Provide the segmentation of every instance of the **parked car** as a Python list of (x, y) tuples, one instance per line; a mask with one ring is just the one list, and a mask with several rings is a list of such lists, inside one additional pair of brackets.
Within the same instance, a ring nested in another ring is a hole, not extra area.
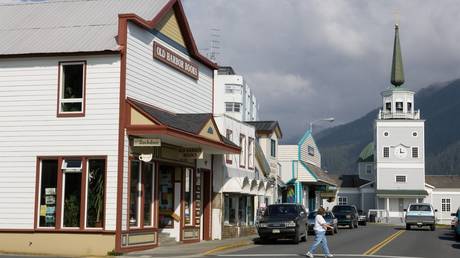
[(436, 227), (436, 218), (435, 213), (438, 210), (433, 209), (432, 205), (427, 203), (410, 203), (408, 208), (403, 210), (406, 212), (405, 218), (406, 230), (410, 230), (412, 226), (416, 226), (420, 228), (421, 227), (426, 226), (430, 227), (431, 231), (434, 231)]
[(351, 228), (357, 228), (358, 226), (358, 214), (356, 206), (352, 205), (337, 205), (333, 207), (332, 212), (334, 214), (338, 221), (338, 225), (341, 225), (348, 226)]
[(296, 244), (302, 241), (306, 241), (307, 235), (307, 213), (302, 205), (294, 204), (274, 204), (268, 206), (260, 220), (257, 226), (257, 230), (260, 238), (263, 241), (282, 239), (291, 238)]
[(452, 213), (451, 215), (456, 217), (456, 223), (454, 228), (454, 232), (455, 232), (456, 239), (460, 241), (460, 207), (459, 207), (456, 213)]
[(358, 210), (358, 223), (359, 225), (363, 225), (365, 226), (367, 225), (367, 221), (368, 221), (366, 213), (365, 214), (363, 210)]
[[(332, 235), (336, 233), (338, 233), (338, 223), (337, 219), (332, 212), (329, 211), (328, 210), (324, 216), (324, 218), (327, 224), (331, 225), (334, 228), (332, 229), (327, 228), (327, 233), (331, 234)], [(314, 230), (315, 218), (317, 214), (316, 210), (315, 212), (311, 212), (308, 216), (308, 233), (314, 233)]]

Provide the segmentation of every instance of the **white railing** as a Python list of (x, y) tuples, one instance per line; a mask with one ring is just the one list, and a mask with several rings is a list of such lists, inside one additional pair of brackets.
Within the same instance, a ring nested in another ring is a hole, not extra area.
[(379, 110), (378, 120), (379, 119), (420, 119), (420, 112), (421, 111), (417, 110), (413, 112), (406, 112), (398, 111), (394, 112), (390, 111)]

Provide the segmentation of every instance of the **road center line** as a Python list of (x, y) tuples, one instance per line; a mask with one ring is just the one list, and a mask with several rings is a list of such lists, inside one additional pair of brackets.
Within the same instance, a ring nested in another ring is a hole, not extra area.
[[(305, 257), (305, 255), (301, 254), (220, 254), (222, 255), (217, 255), (215, 256), (222, 257)], [(353, 254), (334, 254), (334, 256), (339, 257), (360, 257), (381, 258), (420, 258), (422, 257), (417, 257), (397, 256), (375, 255), (354, 254)], [(316, 254), (315, 257), (324, 257), (324, 254)]]
[(391, 235), (379, 243), (375, 245), (365, 252), (364, 255), (373, 255), (389, 243), (405, 232), (404, 230), (400, 230), (395, 233)]

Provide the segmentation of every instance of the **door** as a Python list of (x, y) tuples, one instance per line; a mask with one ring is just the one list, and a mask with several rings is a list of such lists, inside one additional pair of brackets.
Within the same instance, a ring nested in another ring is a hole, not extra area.
[(203, 240), (211, 240), (211, 233), (212, 233), (211, 229), (212, 221), (211, 217), (212, 211), (212, 203), (211, 199), (212, 195), (212, 187), (211, 172), (208, 170), (201, 169), (200, 171), (202, 179), (203, 199), (202, 197), (203, 207)]
[(158, 215), (159, 220), (158, 222), (159, 228), (174, 228), (174, 221), (172, 216), (174, 212), (174, 198), (175, 194), (174, 187), (174, 171), (175, 173), (174, 167), (168, 166), (160, 166), (159, 171), (159, 180), (158, 184), (159, 188), (159, 217)]

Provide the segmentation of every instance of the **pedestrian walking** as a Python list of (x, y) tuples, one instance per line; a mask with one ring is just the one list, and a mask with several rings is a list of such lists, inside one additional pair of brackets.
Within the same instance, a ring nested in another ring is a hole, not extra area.
[(314, 226), (315, 236), (314, 242), (306, 254), (307, 257), (313, 258), (314, 256), (313, 254), (319, 244), (321, 244), (325, 257), (333, 257), (329, 250), (326, 237), (326, 232), (328, 228), (333, 229), (332, 225), (327, 224), (324, 218), (325, 210), (323, 207), (320, 207), (317, 212), (317, 214), (315, 218), (315, 222)]

